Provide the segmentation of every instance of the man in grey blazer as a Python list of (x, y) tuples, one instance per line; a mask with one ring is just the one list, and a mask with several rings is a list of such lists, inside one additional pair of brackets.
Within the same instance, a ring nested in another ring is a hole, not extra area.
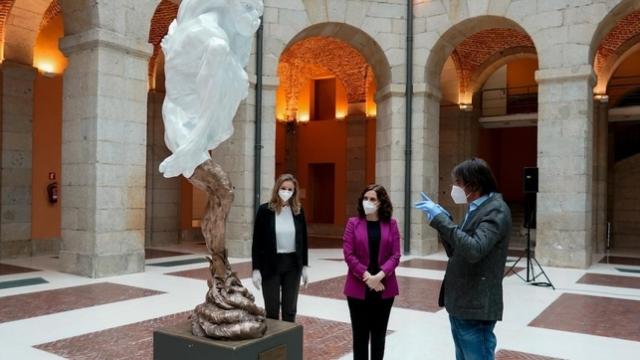
[(497, 341), (493, 330), (497, 321), (502, 319), (503, 307), (502, 281), (507, 254), (508, 242), (512, 224), (510, 210), (497, 191), (496, 181), (489, 167), (484, 160), (472, 158), (457, 165), (452, 172), (453, 185), (451, 195), (456, 204), (468, 204), (468, 209), (462, 224), (455, 224), (446, 210), (422, 193), (422, 200), (415, 205), (425, 213), (432, 227), (437, 230), (441, 241), (449, 258), (439, 297), (439, 305), (444, 306), (449, 314), (457, 360), (494, 359)]

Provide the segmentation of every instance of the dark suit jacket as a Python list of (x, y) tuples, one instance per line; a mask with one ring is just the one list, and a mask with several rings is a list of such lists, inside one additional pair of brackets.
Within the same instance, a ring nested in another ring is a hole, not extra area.
[[(275, 229), (275, 212), (268, 207), (268, 203), (264, 203), (259, 208), (256, 217), (254, 225), (252, 249), (252, 264), (253, 270), (260, 270), (263, 277), (268, 277), (275, 271), (277, 262), (277, 247)], [(307, 226), (302, 208), (299, 215), (294, 215), (294, 224), (296, 232), (295, 241), (296, 255), (300, 269), (308, 264)]]
[(439, 214), (429, 224), (437, 230), (449, 257), (448, 263), (440, 294), (439, 305), (445, 306), (449, 314), (461, 319), (472, 320), (502, 320), (503, 302), (502, 282), (507, 254), (508, 242), (512, 224), (510, 210), (500, 194), (495, 194), (484, 202), (471, 214), (462, 228), (457, 225), (444, 213)]

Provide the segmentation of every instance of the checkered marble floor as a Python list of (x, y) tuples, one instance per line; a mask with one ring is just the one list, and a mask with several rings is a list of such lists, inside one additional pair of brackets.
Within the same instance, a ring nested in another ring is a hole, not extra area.
[[(148, 249), (146, 272), (100, 279), (91, 279), (58, 272), (59, 262), (54, 256), (0, 261), (0, 359), (152, 359), (152, 329), (182, 321), (191, 309), (203, 300), (206, 289), (206, 262), (202, 262), (204, 247)], [(496, 326), (498, 344), (496, 358), (501, 360), (514, 359), (637, 359), (640, 352), (640, 264), (633, 260), (612, 257), (585, 270), (544, 267), (557, 289), (530, 286), (515, 275), (504, 279), (505, 309), (504, 320)], [(401, 294), (396, 300), (391, 314), (385, 359), (455, 359), (447, 313), (435, 304), (440, 283), (443, 277), (445, 255), (440, 253), (426, 257), (404, 256), (397, 271)], [(351, 359), (351, 338), (348, 309), (342, 291), (346, 266), (341, 260), (341, 249), (312, 249), (310, 253), (310, 284), (301, 291), (298, 307), (299, 321), (305, 328), (305, 359)], [(231, 258), (231, 262), (246, 287), (254, 292), (259, 306), (263, 303), (261, 293), (251, 285), (249, 259)]]

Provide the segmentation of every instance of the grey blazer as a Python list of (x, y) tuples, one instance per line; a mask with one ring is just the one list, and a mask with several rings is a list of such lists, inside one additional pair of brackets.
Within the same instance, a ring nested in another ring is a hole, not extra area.
[(501, 195), (496, 193), (480, 205), (469, 217), (461, 229), (446, 213), (439, 214), (429, 224), (437, 230), (449, 258), (445, 275), (440, 292), (439, 305), (444, 306), (450, 315), (464, 320), (501, 320), (503, 311), (503, 298), (502, 281), (505, 268), (509, 238), (512, 224), (510, 209), (503, 200)]

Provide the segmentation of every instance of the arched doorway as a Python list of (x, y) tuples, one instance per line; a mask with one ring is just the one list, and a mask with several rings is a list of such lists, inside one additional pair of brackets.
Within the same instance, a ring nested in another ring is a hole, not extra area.
[(147, 107), (147, 140), (145, 230), (145, 246), (150, 247), (177, 244), (183, 236), (188, 237), (197, 231), (192, 231), (191, 208), (184, 210), (182, 206), (191, 205), (192, 189), (190, 183), (181, 177), (165, 179), (158, 170), (158, 166), (165, 158), (171, 154), (164, 142), (164, 127), (162, 113), (162, 107), (165, 93), (164, 58), (160, 44), (167, 32), (170, 24), (177, 16), (178, 6), (169, 0), (161, 0), (152, 16), (148, 42), (153, 45), (153, 54), (149, 60), (149, 79)]
[(427, 75), (436, 76), (440, 80), (436, 87), (442, 95), (438, 105), (431, 99), (427, 99), (428, 105), (438, 108), (439, 120), (439, 160), (439, 202), (454, 211), (454, 217), (460, 221), (466, 208), (454, 205), (449, 195), (451, 184), (450, 170), (462, 160), (472, 157), (481, 157), (489, 163), (496, 177), (500, 191), (511, 208), (513, 219), (513, 230), (510, 247), (522, 249), (525, 245), (525, 209), (534, 209), (535, 195), (525, 195), (522, 184), (524, 167), (537, 167), (537, 86), (535, 75), (538, 65), (535, 46), (527, 33), (515, 23), (505, 18), (487, 16), (465, 20), (449, 29), (436, 44), (428, 61)]
[[(0, 244), (0, 258), (55, 254), (60, 250), (61, 234), (61, 206), (59, 201), (61, 176), (62, 78), (68, 61), (58, 48), (58, 41), (64, 34), (62, 9), (58, 0), (35, 3), (22, 1), (8, 1), (1, 4), (4, 16), (0, 17), (0, 27), (3, 37), (2, 96), (2, 153), (0, 190), (2, 194), (0, 222), (2, 237)], [(24, 17), (25, 12), (32, 16)]]
[(640, 253), (640, 227), (637, 220), (640, 209), (637, 184), (640, 178), (640, 76), (640, 7), (637, 2), (627, 1), (617, 6), (601, 23), (592, 44), (592, 53), (594, 57), (594, 70), (597, 76), (597, 82), (594, 88), (594, 170), (594, 198), (593, 213), (594, 235), (593, 244), (594, 252), (597, 256), (606, 255), (603, 261), (615, 261), (615, 256), (629, 256), (638, 257)]
[(332, 37), (309, 37), (289, 45), (280, 58), (278, 73), (281, 82), (276, 93), (276, 174), (293, 173), (299, 178), (300, 192), (309, 225), (310, 245), (320, 247), (340, 247), (342, 231), (347, 218), (356, 215), (356, 202), (362, 188), (367, 184), (375, 182), (376, 117), (377, 109), (374, 98), (376, 91), (376, 81), (372, 68), (361, 54), (346, 42)]

